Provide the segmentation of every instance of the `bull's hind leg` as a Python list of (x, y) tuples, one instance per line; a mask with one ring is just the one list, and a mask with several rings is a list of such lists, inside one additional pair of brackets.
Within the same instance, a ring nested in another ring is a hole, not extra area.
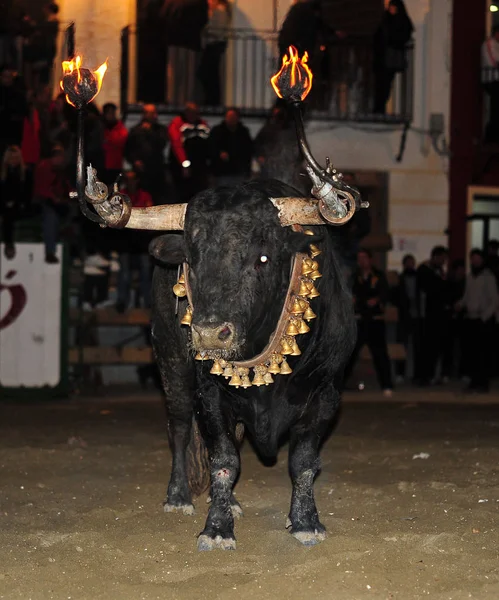
[(202, 399), (201, 419), (205, 427), (205, 438), (210, 457), (211, 483), (211, 503), (205, 526), (198, 539), (198, 550), (202, 551), (216, 549), (233, 550), (237, 547), (234, 534), (234, 521), (232, 499), (232, 489), (239, 474), (240, 462), (234, 434), (234, 425), (228, 422), (220, 407), (219, 390), (212, 390), (210, 399)]

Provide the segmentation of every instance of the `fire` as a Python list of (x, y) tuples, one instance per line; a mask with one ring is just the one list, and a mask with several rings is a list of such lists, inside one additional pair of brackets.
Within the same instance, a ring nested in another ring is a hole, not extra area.
[(66, 99), (68, 103), (77, 108), (81, 108), (85, 104), (90, 103), (97, 95), (100, 91), (105, 73), (107, 70), (107, 61), (94, 71), (81, 67), (82, 61), (81, 55), (69, 61), (63, 61), (62, 65), (63, 71), (63, 76), (60, 85), (61, 89), (66, 93)]
[(271, 78), (271, 83), (278, 97), (295, 102), (304, 100), (309, 93), (312, 87), (313, 74), (308, 65), (308, 53), (306, 52), (300, 60), (298, 50), (293, 46), (289, 46), (289, 55), (283, 56), (282, 66), (278, 73)]

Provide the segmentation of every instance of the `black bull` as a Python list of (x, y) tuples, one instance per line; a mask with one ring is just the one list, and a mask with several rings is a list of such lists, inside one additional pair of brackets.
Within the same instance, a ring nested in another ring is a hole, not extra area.
[[(153, 278), (152, 340), (165, 391), (170, 443), (173, 455), (173, 465), (164, 510), (181, 510), (193, 514), (192, 493), (199, 492), (203, 481), (203, 469), (209, 469), (211, 504), (205, 527), (198, 539), (198, 549), (235, 548), (233, 515), (241, 510), (231, 493), (241, 470), (236, 429), (240, 422), (248, 430), (259, 453), (266, 457), (275, 457), (282, 438), (289, 436), (289, 468), (293, 489), (287, 528), (301, 542), (310, 546), (325, 538), (325, 529), (319, 520), (313, 493), (313, 483), (320, 467), (319, 450), (339, 407), (343, 371), (352, 351), (356, 334), (351, 297), (344, 283), (335, 252), (334, 229), (325, 226), (311, 227), (315, 238), (282, 226), (269, 197), (297, 196), (296, 191), (277, 181), (251, 182), (237, 188), (209, 190), (198, 195), (189, 203), (183, 235), (171, 234), (160, 236), (151, 243), (150, 250), (157, 263)], [(310, 241), (318, 244), (322, 251), (322, 277), (316, 285), (321, 295), (312, 304), (317, 317), (307, 335), (300, 338), (301, 356), (289, 358), (293, 373), (288, 376), (277, 376), (273, 385), (245, 389), (229, 387), (226, 379), (209, 374), (211, 362), (194, 361), (195, 349), (209, 350), (213, 331), (223, 339), (231, 337), (231, 347), (236, 356), (248, 359), (262, 352), (277, 324), (289, 284), (290, 268), (294, 253), (307, 251)], [(187, 328), (179, 324), (185, 308), (175, 317), (175, 299), (172, 293), (180, 264), (185, 261), (189, 264), (189, 281), (194, 309), (193, 321), (194, 345)], [(209, 460), (202, 457), (206, 446)]]

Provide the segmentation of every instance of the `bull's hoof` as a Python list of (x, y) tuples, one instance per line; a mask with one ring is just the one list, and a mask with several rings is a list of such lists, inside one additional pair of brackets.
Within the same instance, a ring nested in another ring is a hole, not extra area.
[(293, 528), (291, 520), (288, 518), (286, 522), (286, 529), (289, 529), (291, 534), (304, 546), (312, 546), (316, 545), (320, 543), (326, 539), (326, 529), (322, 524), (318, 523), (315, 525), (313, 529), (307, 530), (303, 529), (299, 530)]
[(215, 549), (228, 550), (236, 550), (236, 542), (234, 538), (225, 538), (220, 535), (216, 535), (214, 538), (208, 535), (202, 534), (198, 538), (198, 543), (197, 545), (198, 551), (210, 551)]
[(195, 514), (195, 510), (193, 504), (188, 504), (178, 505), (165, 502), (163, 505), (164, 512), (168, 513), (177, 512), (182, 512), (184, 515), (191, 516)]

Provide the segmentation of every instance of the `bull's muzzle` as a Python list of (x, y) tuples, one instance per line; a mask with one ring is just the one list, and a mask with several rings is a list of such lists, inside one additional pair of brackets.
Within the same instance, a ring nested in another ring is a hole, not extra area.
[(204, 352), (216, 350), (232, 350), (236, 342), (236, 331), (235, 326), (231, 323), (228, 322), (218, 325), (192, 324), (192, 340), (194, 348), (199, 352)]

